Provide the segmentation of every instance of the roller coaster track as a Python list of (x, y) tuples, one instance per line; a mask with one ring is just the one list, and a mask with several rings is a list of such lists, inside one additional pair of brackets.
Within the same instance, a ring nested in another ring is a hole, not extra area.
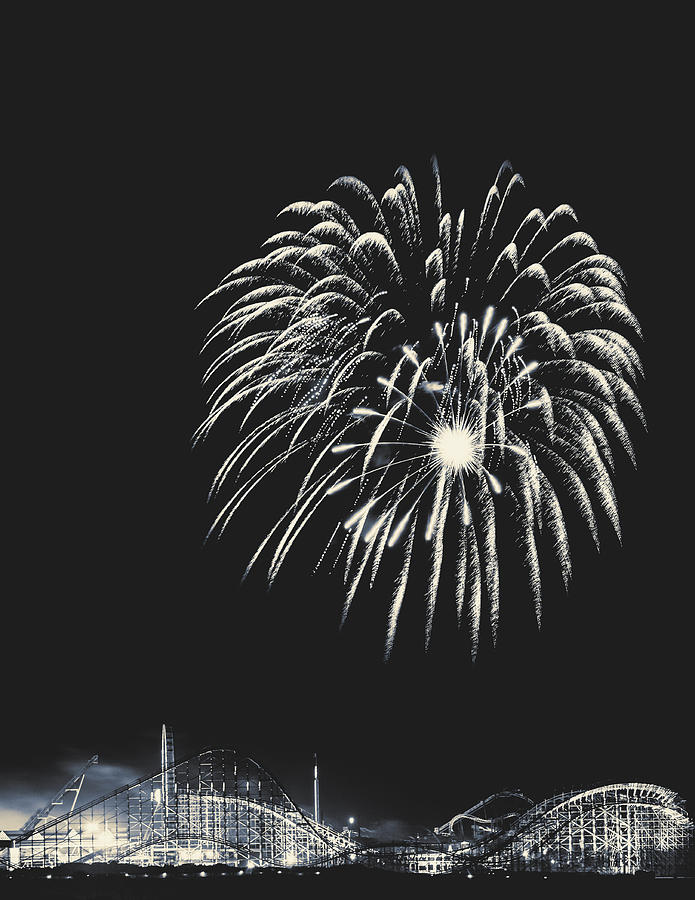
[[(690, 847), (693, 825), (685, 813), (675, 792), (651, 784), (628, 783), (603, 786), (579, 792), (565, 792), (540, 802), (521, 815), (506, 829), (456, 851), (454, 855), (459, 865), (468, 865), (472, 861), (524, 866), (527, 858), (551, 851), (561, 856), (563, 850), (562, 842), (571, 842), (573, 833), (584, 854), (587, 835), (592, 841), (592, 846), (599, 846), (603, 855), (633, 850), (632, 857), (629, 852), (626, 871), (637, 865), (638, 845), (643, 843), (644, 834), (630, 834), (630, 820), (642, 821), (647, 817), (660, 820), (666, 826), (663, 850), (677, 850), (677, 846)], [(572, 866), (576, 866), (579, 851), (575, 850)], [(651, 832), (657, 831), (656, 823), (651, 822)], [(596, 827), (604, 829), (597, 837)], [(613, 811), (621, 806), (619, 815)], [(625, 832), (621, 839), (620, 830)]]
[(475, 813), (482, 809), (484, 811), (486, 807), (495, 801), (508, 798), (521, 800), (530, 807), (534, 806), (535, 802), (524, 794), (519, 791), (500, 791), (492, 794), (472, 806), (463, 812), (455, 815), (447, 822), (441, 826), (434, 828), (434, 833), (438, 835), (453, 835), (456, 824), (461, 821), (471, 821), (480, 824), (487, 825), (491, 825), (493, 820), (484, 816), (482, 817), (476, 816)]
[[(12, 868), (58, 866), (66, 863), (119, 862), (126, 860), (139, 865), (168, 865), (189, 862), (254, 867), (324, 866), (352, 863), (411, 871), (443, 872), (478, 868), (591, 870), (633, 872), (643, 868), (662, 873), (682, 872), (692, 865), (693, 826), (675, 792), (645, 783), (614, 784), (561, 794), (536, 803), (518, 790), (494, 793), (432, 831), (433, 840), (366, 845), (311, 818), (295, 804), (275, 776), (249, 756), (240, 757), (235, 750), (213, 749), (174, 762), (172, 741), (165, 735), (161, 769), (16, 835), (0, 853), (0, 866)], [(490, 832), (474, 841), (458, 841), (454, 836), (455, 826), (464, 820)], [(491, 804), (506, 799), (520, 801), (527, 809), (490, 818), (484, 816)]]
[(207, 861), (244, 862), (259, 865), (313, 865), (358, 845), (347, 836), (309, 818), (291, 799), (276, 777), (249, 757), (240, 758), (234, 750), (210, 749), (132, 782), (45, 823), (18, 837), (10, 851), (2, 851), (11, 866), (45, 866), (67, 862), (116, 861), (151, 850), (150, 859), (165, 862), (181, 861), (182, 846), (191, 858), (198, 854)]

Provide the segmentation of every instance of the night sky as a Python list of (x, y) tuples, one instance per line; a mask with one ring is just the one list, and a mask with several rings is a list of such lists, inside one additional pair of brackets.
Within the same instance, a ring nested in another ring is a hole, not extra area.
[[(564, 787), (621, 780), (657, 782), (695, 802), (691, 763), (690, 534), (685, 497), (691, 464), (676, 440), (687, 432), (688, 332), (681, 311), (686, 302), (686, 265), (672, 244), (679, 228), (681, 171), (673, 91), (654, 89), (652, 62), (627, 55), (597, 56), (577, 76), (578, 54), (540, 54), (534, 66), (514, 56), (503, 66), (467, 69), (447, 50), (443, 70), (424, 60), (404, 73), (381, 56), (377, 36), (361, 47), (375, 65), (330, 67), (255, 35), (246, 49), (210, 48), (180, 26), (175, 34), (134, 31), (126, 45), (115, 42), (61, 59), (60, 78), (39, 77), (31, 89), (37, 103), (23, 183), (39, 188), (26, 217), (27, 251), (11, 298), (11, 351), (19, 358), (10, 390), (17, 457), (10, 472), (11, 530), (6, 548), (15, 587), (5, 593), (2, 630), (4, 734), (0, 747), (0, 827), (18, 825), (96, 751), (106, 768), (91, 770), (84, 788), (94, 794), (157, 768), (161, 722), (174, 726), (178, 757), (211, 746), (235, 746), (270, 768), (300, 805), (311, 804), (311, 756), (321, 756), (323, 814), (337, 825), (356, 814), (365, 825), (408, 832), (437, 825), (496, 789), (519, 788), (538, 799)], [(425, 656), (418, 599), (410, 595), (403, 636), (389, 665), (382, 664), (384, 591), (359, 597), (354, 620), (339, 634), (340, 578), (310, 575), (320, 538), (307, 535), (271, 594), (257, 578), (241, 589), (238, 579), (256, 545), (273, 523), (264, 504), (251, 505), (219, 545), (201, 547), (213, 514), (204, 499), (225, 439), (192, 453), (189, 441), (204, 412), (202, 336), (221, 310), (195, 311), (194, 306), (230, 269), (254, 256), (275, 227), (274, 214), (295, 199), (323, 199), (327, 185), (340, 174), (357, 174), (381, 197), (399, 163), (423, 172), (433, 151), (440, 157), (445, 206), (477, 216), (500, 163), (508, 157), (526, 181), (530, 208), (570, 203), (603, 252), (617, 259), (628, 276), (630, 304), (644, 326), (646, 379), (641, 395), (651, 431), (644, 438), (635, 430), (639, 469), (617, 473), (624, 546), (607, 535), (600, 557), (581, 536), (573, 543), (575, 575), (567, 597), (548, 580), (542, 633), (529, 626), (524, 589), (510, 578), (502, 588), (502, 638), (497, 652), (484, 651), (475, 669), (443, 623)], [(343, 59), (355, 38), (345, 34), (334, 54)], [(102, 51), (107, 54), (97, 77), (86, 76)], [(674, 85), (677, 76), (661, 71), (661, 86)]]

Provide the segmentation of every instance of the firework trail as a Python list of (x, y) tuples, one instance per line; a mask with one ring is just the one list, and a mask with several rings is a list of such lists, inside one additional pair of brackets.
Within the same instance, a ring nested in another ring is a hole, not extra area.
[(234, 485), (210, 532), (219, 536), (261, 483), (283, 476), (283, 467), (295, 460), (305, 468), (294, 502), (276, 521), (248, 566), (266, 557), (271, 585), (302, 530), (320, 508), (339, 494), (342, 516), (320, 558), (342, 563), (345, 573), (344, 621), (360, 583), (373, 584), (386, 554), (397, 554), (398, 564), (388, 618), (385, 657), (390, 655), (418, 543), (426, 544), (425, 647), (430, 642), (444, 566), (454, 572), (454, 601), (460, 626), (466, 624), (474, 659), (484, 615), (496, 640), (501, 600), (496, 532), (512, 528), (523, 562), (539, 625), (541, 617), (540, 539), (553, 551), (566, 586), (572, 572), (563, 508), (576, 510), (599, 546), (599, 520), (605, 519), (620, 538), (620, 527), (612, 476), (616, 451), (636, 460), (624, 418), (645, 422), (635, 391), (643, 372), (633, 341), (641, 336), (640, 326), (626, 304), (624, 273), (578, 226), (573, 209), (561, 204), (546, 217), (538, 208), (525, 213), (525, 182), (504, 162), (473, 231), (467, 232), (463, 210), (455, 220), (443, 210), (438, 166), (434, 159), (427, 203), (420, 205), (409, 170), (400, 167), (380, 203), (361, 180), (341, 177), (328, 188), (332, 200), (294, 203), (279, 214), (297, 227), (276, 233), (263, 245), (266, 255), (235, 268), (205, 300), (218, 300), (228, 307), (204, 344), (219, 349), (203, 380), (212, 387), (208, 415), (194, 437), (200, 441), (228, 415), (242, 409), (241, 435), (213, 481), (211, 497)]

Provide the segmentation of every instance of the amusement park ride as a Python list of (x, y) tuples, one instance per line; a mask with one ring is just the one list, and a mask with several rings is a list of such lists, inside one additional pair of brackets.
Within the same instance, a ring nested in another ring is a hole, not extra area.
[(78, 807), (77, 802), (88, 769), (99, 761), (94, 755), (45, 807), (39, 810), (17, 831), (0, 831), (0, 868), (50, 868), (71, 863), (127, 863), (141, 866), (224, 865), (249, 870), (258, 867), (321, 867), (356, 864), (429, 874), (498, 870), (511, 871), (634, 873), (644, 871), (666, 875), (693, 873), (693, 825), (676, 793), (652, 784), (633, 783), (613, 784), (561, 794), (537, 803), (518, 791), (506, 791), (490, 796), (432, 831), (430, 840), (386, 844), (358, 839), (352, 829), (338, 830), (322, 822), (320, 814), (318, 759), (314, 759), (314, 816), (298, 808), (274, 776), (256, 762), (231, 750), (210, 749), (176, 762), (172, 729), (162, 726), (161, 769)]

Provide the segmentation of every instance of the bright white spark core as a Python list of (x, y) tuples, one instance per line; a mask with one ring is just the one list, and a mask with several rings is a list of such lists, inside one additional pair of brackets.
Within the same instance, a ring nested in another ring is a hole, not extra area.
[(435, 455), (442, 465), (456, 472), (460, 470), (468, 471), (474, 467), (474, 463), (478, 456), (479, 448), (467, 427), (453, 426), (446, 426), (437, 431), (432, 440)]
[(332, 535), (319, 559), (345, 563), (345, 618), (361, 581), (373, 585), (385, 556), (396, 560), (385, 655), (389, 656), (410, 576), (417, 569), (426, 574), (425, 646), (429, 644), (442, 572), (452, 572), (458, 625), (467, 622), (471, 657), (476, 657), (481, 619), (487, 616), (494, 644), (498, 625), (500, 586), (496, 539), (498, 519), (514, 531), (539, 625), (541, 617), (540, 539), (556, 557), (565, 586), (572, 574), (564, 506), (576, 511), (599, 547), (599, 525), (621, 533), (612, 478), (617, 453), (636, 460), (624, 418), (645, 422), (636, 391), (644, 372), (633, 342), (642, 332), (626, 301), (626, 280), (619, 265), (578, 228), (575, 212), (563, 203), (546, 216), (537, 207), (523, 215), (525, 184), (508, 162), (502, 165), (469, 238), (463, 212), (453, 216), (444, 210), (438, 164), (433, 159), (431, 191), (417, 189), (408, 170), (401, 166), (381, 201), (358, 178), (340, 178), (330, 186), (331, 200), (295, 203), (281, 212), (292, 221), (263, 245), (266, 255), (235, 268), (207, 299), (221, 298), (224, 312), (204, 344), (225, 343), (204, 376), (213, 385), (208, 416), (196, 433), (196, 442), (231, 419), (232, 448), (213, 481), (211, 499), (239, 479), (209, 531), (220, 536), (255, 489), (299, 468), (301, 480), (293, 504), (275, 520), (248, 567), (272, 553), (266, 572), (272, 584), (298, 536), (321, 510), (341, 506), (326, 531)]

